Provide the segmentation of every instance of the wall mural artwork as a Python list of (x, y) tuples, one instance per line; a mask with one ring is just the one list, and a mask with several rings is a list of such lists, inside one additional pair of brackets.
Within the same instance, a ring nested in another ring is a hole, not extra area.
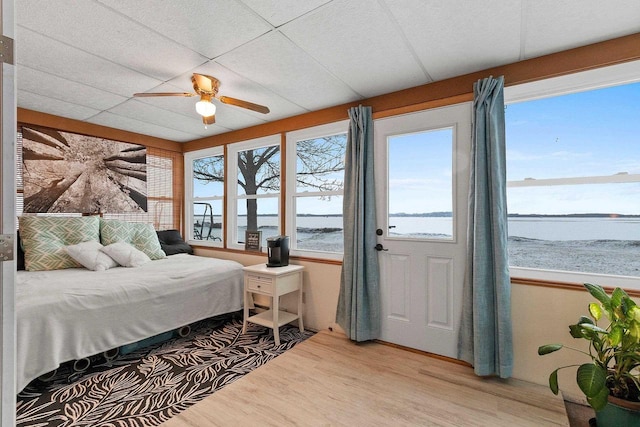
[(35, 213), (96, 213), (103, 212), (114, 213), (147, 212), (147, 181), (146, 148), (143, 146), (38, 127), (22, 127), (23, 147), (22, 154), (23, 158), (24, 212)]

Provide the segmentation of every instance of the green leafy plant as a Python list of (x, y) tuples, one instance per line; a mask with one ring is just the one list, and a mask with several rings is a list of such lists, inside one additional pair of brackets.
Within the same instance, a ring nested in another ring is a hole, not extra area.
[[(609, 296), (600, 285), (583, 284), (597, 301), (588, 305), (589, 316), (581, 316), (577, 323), (569, 326), (571, 336), (576, 339), (586, 339), (590, 343), (588, 352), (559, 344), (549, 344), (538, 347), (538, 355), (544, 355), (557, 351), (564, 347), (585, 354), (591, 358), (591, 363), (563, 366), (553, 371), (549, 378), (549, 385), (554, 394), (558, 394), (558, 370), (578, 366), (576, 377), (577, 384), (585, 395), (589, 404), (598, 412), (607, 405), (609, 395), (636, 402), (640, 401), (640, 376), (638, 370), (640, 363), (640, 309), (624, 290), (617, 288)], [(598, 323), (604, 316), (609, 323), (605, 327), (600, 327)]]

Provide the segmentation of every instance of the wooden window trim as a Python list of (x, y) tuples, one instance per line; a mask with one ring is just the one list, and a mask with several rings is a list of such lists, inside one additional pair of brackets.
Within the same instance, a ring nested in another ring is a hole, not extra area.
[[(587, 292), (586, 288), (584, 287), (582, 283), (562, 282), (551, 281), (527, 278), (511, 277), (511, 284), (530, 286), (534, 286), (566, 290)], [(628, 295), (636, 298), (640, 297), (640, 290), (629, 289), (625, 289)], [(609, 294), (615, 289), (609, 286), (602, 286)]]

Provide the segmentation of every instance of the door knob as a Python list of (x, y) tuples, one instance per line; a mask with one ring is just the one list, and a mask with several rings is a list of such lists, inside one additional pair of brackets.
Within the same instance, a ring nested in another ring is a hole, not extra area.
[(378, 243), (377, 245), (376, 243), (375, 249), (378, 251), (388, 251), (388, 249), (385, 249), (382, 244)]

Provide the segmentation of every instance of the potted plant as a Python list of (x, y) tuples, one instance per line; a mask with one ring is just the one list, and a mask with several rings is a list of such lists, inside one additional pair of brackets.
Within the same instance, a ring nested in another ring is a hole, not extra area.
[[(589, 348), (587, 352), (559, 344), (549, 344), (538, 347), (538, 355), (545, 355), (556, 351), (564, 347), (587, 355), (592, 361), (579, 365), (567, 365), (554, 370), (549, 377), (549, 385), (554, 394), (558, 394), (558, 370), (578, 366), (576, 380), (578, 385), (595, 411), (598, 427), (621, 426), (640, 426), (640, 328), (640, 309), (624, 290), (616, 288), (609, 296), (600, 285), (584, 284), (589, 293), (598, 301), (588, 305), (589, 316), (581, 316), (577, 323), (569, 326), (571, 336), (576, 339), (585, 339), (589, 341)], [(598, 322), (605, 317), (608, 324), (599, 327)]]

